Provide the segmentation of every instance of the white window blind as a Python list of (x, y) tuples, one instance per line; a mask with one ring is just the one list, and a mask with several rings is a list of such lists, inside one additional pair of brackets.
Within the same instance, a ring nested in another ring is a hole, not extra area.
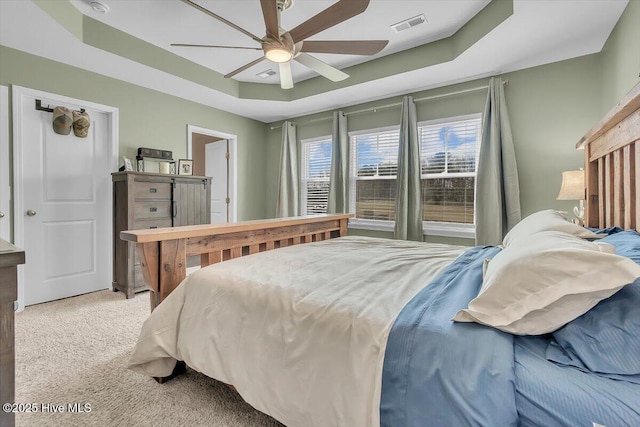
[(398, 149), (399, 143), (399, 129), (393, 129), (351, 136), (351, 212), (355, 212), (356, 218), (366, 220), (395, 221), (396, 182)]
[(419, 134), (421, 149), (422, 194), (424, 203), (423, 221), (474, 224), (475, 183), (480, 143), (481, 114), (477, 114), (444, 121), (421, 123), (419, 127)]
[(313, 214), (327, 213), (327, 206), (330, 180), (331, 158), (331, 137), (324, 137), (319, 139), (305, 140), (301, 141), (302, 155), (302, 176), (301, 180), (302, 206), (302, 215)]

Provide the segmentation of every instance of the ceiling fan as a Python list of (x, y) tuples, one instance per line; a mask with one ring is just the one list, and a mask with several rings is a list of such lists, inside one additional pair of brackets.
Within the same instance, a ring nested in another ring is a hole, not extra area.
[(321, 53), (363, 55), (373, 55), (379, 52), (388, 44), (388, 40), (359, 40), (313, 41), (305, 39), (353, 17), (365, 11), (371, 0), (341, 0), (289, 31), (283, 30), (280, 26), (280, 13), (290, 7), (294, 0), (260, 0), (267, 34), (261, 38), (190, 0), (180, 0), (185, 3), (239, 31), (261, 44), (261, 48), (175, 43), (170, 46), (224, 48), (262, 50), (263, 56), (225, 75), (224, 78), (229, 78), (267, 59), (279, 64), (281, 86), (284, 90), (294, 87), (290, 61), (295, 60), (330, 80), (335, 82), (347, 79), (349, 75), (307, 53)]

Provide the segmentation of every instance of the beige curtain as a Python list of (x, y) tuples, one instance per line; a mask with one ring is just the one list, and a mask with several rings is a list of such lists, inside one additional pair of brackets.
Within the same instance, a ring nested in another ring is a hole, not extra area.
[(349, 185), (349, 140), (347, 128), (347, 119), (342, 111), (335, 111), (333, 115), (332, 148), (331, 170), (327, 213), (347, 213), (349, 209), (349, 197), (348, 193)]
[(411, 96), (404, 96), (402, 104), (399, 143), (397, 180), (396, 189), (396, 213), (394, 238), (399, 239), (419, 241), (423, 241), (422, 218), (423, 204), (421, 190), (420, 147), (419, 145), (415, 102)]
[(477, 175), (476, 194), (476, 245), (501, 245), (504, 236), (521, 218), (518, 174), (510, 123), (504, 94), (503, 83), (500, 78), (491, 78), (485, 108), (482, 127), (482, 137)]
[(280, 157), (280, 169), (276, 210), (276, 217), (288, 217), (300, 215), (299, 171), (298, 161), (296, 131), (295, 124), (287, 121), (282, 124), (282, 141)]

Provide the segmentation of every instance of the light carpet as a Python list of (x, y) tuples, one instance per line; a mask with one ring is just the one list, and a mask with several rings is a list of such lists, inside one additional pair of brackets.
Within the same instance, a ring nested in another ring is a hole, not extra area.
[[(107, 290), (29, 307), (16, 315), (16, 403), (30, 403), (43, 404), (64, 405), (64, 413), (25, 413), (16, 415), (16, 426), (282, 426), (278, 422), (256, 410), (242, 400), (240, 396), (223, 384), (190, 369), (184, 374), (162, 385), (149, 378), (126, 369), (126, 364), (137, 339), (142, 324), (149, 314), (149, 299), (147, 293), (139, 294), (133, 299), (126, 300), (122, 294)], [(90, 404), (90, 413), (70, 413), (67, 409), (69, 403)]]

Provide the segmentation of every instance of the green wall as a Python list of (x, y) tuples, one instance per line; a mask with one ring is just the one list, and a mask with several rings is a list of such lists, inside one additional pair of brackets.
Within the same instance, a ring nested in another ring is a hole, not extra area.
[(264, 186), (263, 182), (267, 165), (263, 160), (266, 154), (265, 135), (268, 127), (263, 123), (132, 84), (9, 48), (0, 45), (0, 84), (5, 85), (13, 84), (119, 108), (120, 130), (119, 134), (120, 156), (136, 157), (137, 147), (149, 147), (172, 150), (176, 159), (186, 157), (187, 124), (198, 126), (237, 135), (238, 220), (258, 219), (266, 217)]
[[(576, 142), (601, 116), (600, 71), (600, 61), (597, 54), (501, 75), (503, 79), (510, 80), (505, 92), (512, 128), (519, 173), (523, 216), (541, 209), (552, 208), (571, 210), (575, 203), (555, 201), (561, 183), (561, 171), (582, 167), (583, 153), (574, 149)], [(486, 90), (417, 103), (418, 121), (483, 112), (486, 98)], [(399, 124), (400, 107), (393, 107), (372, 112), (347, 116), (349, 132)], [(327, 135), (331, 134), (331, 120), (306, 124), (310, 120), (331, 116), (328, 112), (293, 119), (298, 123), (298, 139)], [(412, 94), (416, 98), (424, 97), (486, 85), (489, 80), (484, 79)], [(275, 213), (275, 201), (277, 185), (277, 167), (267, 169), (267, 214)], [(278, 165), (280, 138), (280, 129), (270, 130), (268, 141), (268, 157), (270, 165)], [(394, 97), (366, 104), (362, 104), (341, 109), (346, 112), (398, 102), (402, 97)], [(434, 242), (474, 244), (471, 239), (455, 239), (426, 236), (425, 240)], [(392, 233), (351, 230), (351, 234), (391, 237)]]
[(612, 108), (640, 79), (640, 0), (630, 0), (624, 12), (603, 48), (601, 53), (602, 67), (602, 110), (603, 114)]

